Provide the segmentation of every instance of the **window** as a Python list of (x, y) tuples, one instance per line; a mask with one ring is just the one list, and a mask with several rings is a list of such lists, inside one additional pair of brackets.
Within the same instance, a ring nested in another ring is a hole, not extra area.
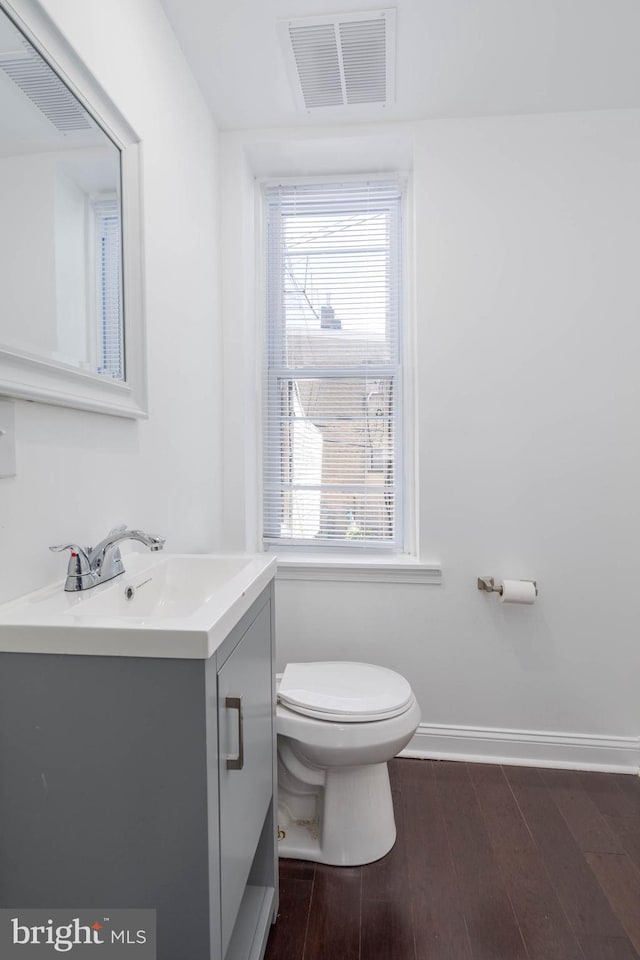
[(98, 335), (97, 350), (97, 372), (118, 380), (124, 379), (123, 331), (122, 314), (122, 267), (120, 205), (116, 196), (110, 198), (96, 199), (92, 201), (95, 229), (97, 255), (96, 260), (97, 277), (96, 278)]
[(402, 549), (401, 353), (401, 234), (402, 189), (398, 179), (271, 186), (265, 187), (267, 234), (267, 325), (264, 465), (264, 539), (267, 544)]

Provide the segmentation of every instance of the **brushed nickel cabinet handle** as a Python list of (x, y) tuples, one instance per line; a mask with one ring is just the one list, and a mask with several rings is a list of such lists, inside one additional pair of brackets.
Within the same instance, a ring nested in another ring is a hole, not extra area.
[(244, 756), (243, 731), (242, 697), (231, 696), (227, 696), (225, 700), (225, 705), (227, 709), (233, 709), (238, 711), (238, 753), (234, 755), (227, 755), (226, 762), (226, 768), (232, 770), (240, 770), (243, 768)]

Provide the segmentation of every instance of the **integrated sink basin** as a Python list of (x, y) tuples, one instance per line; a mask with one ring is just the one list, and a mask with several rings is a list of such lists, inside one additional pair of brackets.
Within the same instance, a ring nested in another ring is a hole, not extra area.
[(124, 557), (125, 573), (109, 582), (78, 593), (65, 593), (61, 581), (0, 606), (0, 651), (23, 652), (188, 658), (209, 658), (275, 575), (276, 559), (262, 555), (242, 556), (132, 553)]
[(126, 573), (115, 582), (109, 582), (109, 588), (102, 591), (93, 589), (82, 594), (83, 602), (74, 608), (74, 616), (139, 618), (150, 624), (164, 620), (189, 617), (205, 606), (252, 564), (252, 558), (209, 556), (211, 557), (167, 556), (157, 563), (130, 576)]

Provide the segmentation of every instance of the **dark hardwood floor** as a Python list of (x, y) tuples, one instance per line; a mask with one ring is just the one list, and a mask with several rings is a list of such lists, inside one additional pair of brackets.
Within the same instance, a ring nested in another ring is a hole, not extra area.
[(433, 761), (395, 759), (390, 766), (399, 839), (384, 859), (363, 867), (339, 868), (292, 860), (280, 860), (280, 912), (267, 946), (266, 960), (633, 960), (640, 957), (640, 779), (633, 776)]

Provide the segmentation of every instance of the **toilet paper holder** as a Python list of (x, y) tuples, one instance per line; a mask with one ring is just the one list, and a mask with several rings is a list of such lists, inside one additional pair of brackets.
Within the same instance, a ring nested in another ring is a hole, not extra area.
[(477, 582), (477, 589), (488, 592), (497, 592), (502, 594), (502, 585), (495, 586), (494, 577), (490, 576), (485, 576), (483, 577), (478, 577)]
[[(478, 590), (489, 592), (496, 592), (502, 595), (503, 591), (503, 584), (495, 585), (494, 577), (490, 576), (477, 577), (477, 586)], [(538, 595), (537, 581), (532, 581), (535, 588), (536, 596)]]

